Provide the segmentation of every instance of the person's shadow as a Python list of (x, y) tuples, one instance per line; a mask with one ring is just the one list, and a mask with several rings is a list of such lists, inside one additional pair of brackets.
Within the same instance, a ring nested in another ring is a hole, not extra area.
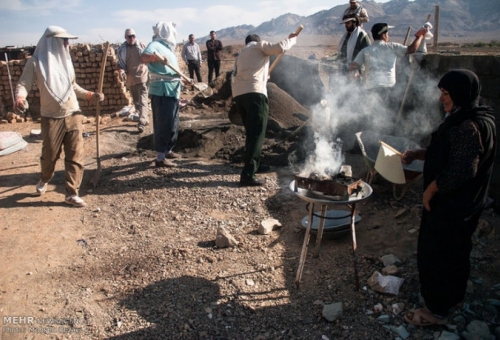
[[(128, 315), (146, 320), (151, 326), (135, 331), (106, 338), (115, 340), (136, 339), (236, 339), (241, 338), (242, 334), (247, 334), (249, 338), (255, 338), (256, 334), (270, 332), (276, 335), (281, 333), (283, 328), (290, 329), (290, 323), (299, 328), (307, 329), (312, 323), (317, 322), (317, 313), (311, 313), (310, 307), (290, 304), (273, 303), (271, 295), (281, 294), (274, 289), (262, 292), (247, 292), (239, 291), (226, 296), (221, 291), (220, 282), (231, 282), (248, 273), (241, 273), (233, 277), (219, 278), (212, 281), (203, 278), (188, 276), (164, 280), (152, 283), (146, 287), (126, 296), (118, 304), (130, 311), (135, 311)], [(254, 309), (239, 302), (250, 300), (271, 303), (267, 307)], [(114, 328), (119, 323), (133, 322), (137, 324), (138, 320), (115, 320)], [(284, 320), (283, 315), (293, 315), (292, 320)], [(279, 290), (289, 291), (290, 287)], [(281, 320), (278, 325), (275, 320)]]
[[(255, 317), (263, 317), (249, 308), (238, 303), (236, 296), (222, 296), (218, 283), (201, 278), (190, 276), (183, 276), (178, 278), (155, 282), (131, 295), (127, 296), (118, 303), (129, 310), (136, 311), (139, 317), (146, 319), (153, 326), (136, 331), (111, 337), (107, 339), (121, 340), (130, 339), (224, 339), (233, 338), (245, 330), (250, 331), (250, 325), (255, 321)], [(115, 320), (116, 324), (122, 320)]]

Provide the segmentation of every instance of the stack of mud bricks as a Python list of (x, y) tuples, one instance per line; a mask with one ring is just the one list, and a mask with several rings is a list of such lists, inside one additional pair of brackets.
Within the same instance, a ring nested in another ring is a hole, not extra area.
[[(99, 82), (100, 71), (103, 60), (106, 64), (103, 86), (103, 92), (105, 96), (105, 100), (100, 103), (100, 112), (103, 114), (115, 112), (131, 104), (131, 98), (124, 84), (118, 75), (118, 63), (114, 48), (110, 45), (108, 57), (104, 58), (104, 45), (95, 45), (80, 44), (71, 46), (71, 56), (75, 70), (76, 82), (83, 88), (90, 91), (97, 91)], [(0, 117), (3, 121), (7, 120), (11, 123), (28, 120), (32, 117), (36, 118), (40, 117), (40, 93), (35, 83), (32, 89), (29, 93), (27, 100), (29, 104), (29, 108), (27, 114), (22, 116), (13, 114), (13, 102), (9, 77), (9, 70), (12, 81), (13, 90), (15, 93), (15, 88), (28, 59), (21, 60), (10, 60), (9, 62), (1, 61), (0, 68), (1, 79), (0, 86)], [(90, 116), (96, 112), (96, 103), (93, 101), (79, 100), (81, 111), (86, 115)]]

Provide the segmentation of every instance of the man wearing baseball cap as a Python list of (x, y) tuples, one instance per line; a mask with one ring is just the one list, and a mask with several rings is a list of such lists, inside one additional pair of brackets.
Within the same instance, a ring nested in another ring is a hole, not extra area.
[(362, 27), (364, 22), (365, 23), (369, 21), (369, 17), (367, 11), (363, 6), (358, 3), (358, 0), (350, 0), (349, 3), (349, 7), (344, 11), (343, 16), (344, 17), (348, 16), (349, 15), (354, 15), (358, 17), (359, 21), (359, 26)]
[(393, 42), (389, 42), (389, 29), (394, 27), (384, 23), (375, 23), (372, 28), (371, 31), (374, 42), (369, 46), (361, 50), (349, 67), (350, 71), (358, 71), (364, 65), (366, 69), (364, 87), (368, 90), (380, 90), (381, 94), (387, 95), (387, 89), (393, 88), (396, 83), (396, 62), (398, 57), (403, 57), (407, 54), (411, 54), (415, 52), (429, 29), (424, 27), (415, 33), (415, 38), (411, 45), (407, 46)]
[(148, 88), (147, 84), (148, 80), (148, 66), (140, 60), (141, 55), (146, 46), (142, 42), (138, 41), (134, 30), (130, 28), (125, 30), (125, 42), (121, 44), (117, 51), (118, 62), (120, 75), (126, 86), (129, 90), (132, 97), (134, 106), (136, 111), (139, 115), (138, 130), (141, 134), (149, 123)]
[(407, 54), (414, 53), (417, 49), (427, 32), (427, 28), (423, 28), (415, 33), (415, 39), (409, 47), (395, 42), (389, 42), (389, 29), (393, 27), (385, 23), (377, 23), (372, 26), (371, 32), (374, 42), (369, 46), (361, 50), (349, 67), (355, 78), (359, 78), (359, 72), (364, 66), (363, 78), (365, 93), (367, 102), (371, 99), (375, 100), (372, 106), (380, 109), (385, 108), (389, 114), (386, 119), (382, 119), (377, 122), (385, 121), (382, 132), (387, 133), (392, 133), (394, 128), (396, 106), (397, 100), (396, 96), (397, 92), (396, 86), (396, 62), (398, 58), (403, 57)]
[(16, 95), (15, 110), (24, 111), (28, 108), (27, 96), (35, 82), (40, 92), (40, 107), (42, 139), (42, 154), (40, 158), (41, 168), (41, 175), (36, 187), (36, 191), (40, 196), (46, 192), (49, 180), (53, 177), (56, 163), (64, 148), (65, 180), (66, 194), (65, 203), (82, 208), (86, 204), (79, 194), (80, 185), (83, 177), (84, 165), (83, 116), (79, 106), (78, 99), (96, 100), (103, 101), (105, 96), (101, 93), (88, 91), (80, 87), (75, 80), (75, 73), (69, 49), (69, 40), (78, 38), (59, 26), (49, 26), (39, 41), (32, 57), (27, 62), (16, 88)]

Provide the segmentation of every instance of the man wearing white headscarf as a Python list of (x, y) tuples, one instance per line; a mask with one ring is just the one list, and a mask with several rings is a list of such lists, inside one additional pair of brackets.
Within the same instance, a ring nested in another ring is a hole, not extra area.
[(65, 181), (66, 193), (65, 202), (74, 206), (81, 207), (86, 205), (83, 199), (79, 196), (79, 190), (83, 176), (84, 166), (83, 158), (84, 156), (83, 127), (82, 123), (83, 115), (80, 110), (77, 98), (91, 100), (104, 100), (104, 95), (82, 89), (75, 81), (75, 74), (69, 50), (69, 39), (76, 39), (77, 37), (68, 33), (65, 29), (57, 26), (49, 26), (39, 41), (33, 55), (26, 64), (16, 88), (16, 95), (15, 110), (23, 111), (28, 108), (27, 96), (35, 82), (40, 92), (40, 103), (42, 139), (43, 139), (41, 160), (41, 176), (36, 188), (37, 193), (41, 195), (46, 192), (49, 180), (53, 177), (56, 163), (63, 149), (65, 156)]
[(156, 159), (155, 163), (156, 167), (174, 167), (177, 165), (168, 159), (180, 158), (180, 155), (172, 151), (176, 143), (178, 137), (179, 117), (179, 101), (182, 84), (184, 81), (171, 68), (167, 66), (167, 62), (177, 69), (179, 68), (178, 61), (175, 53), (176, 39), (177, 32), (173, 23), (169, 22), (158, 22), (153, 27), (154, 36), (152, 42), (148, 44), (141, 57), (141, 61), (148, 64), (148, 68), (151, 81), (149, 91), (153, 116), (153, 131), (154, 149), (157, 153)]

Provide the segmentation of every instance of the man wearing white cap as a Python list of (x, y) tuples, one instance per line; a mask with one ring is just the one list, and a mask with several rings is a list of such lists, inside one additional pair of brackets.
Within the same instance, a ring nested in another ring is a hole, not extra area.
[(28, 107), (27, 96), (35, 82), (40, 92), (40, 105), (42, 135), (41, 176), (36, 188), (37, 193), (41, 195), (46, 192), (49, 180), (53, 177), (56, 163), (63, 149), (65, 156), (65, 179), (66, 193), (65, 202), (74, 206), (81, 207), (86, 205), (83, 199), (79, 196), (79, 190), (83, 176), (84, 164), (83, 119), (83, 115), (80, 110), (77, 98), (82, 99), (103, 101), (105, 96), (101, 93), (91, 92), (80, 87), (75, 81), (75, 74), (69, 50), (69, 40), (78, 38), (57, 26), (49, 26), (39, 41), (34, 52), (33, 57), (28, 60), (16, 88), (16, 95), (15, 110), (25, 111)]
[(132, 96), (135, 109), (139, 115), (138, 129), (141, 134), (144, 130), (145, 126), (149, 124), (148, 105), (148, 89), (147, 85), (148, 77), (148, 70), (147, 65), (142, 62), (140, 58), (145, 46), (142, 42), (138, 41), (134, 30), (129, 28), (125, 30), (125, 41), (118, 49), (117, 54), (119, 65), (120, 76), (124, 81)]
[(392, 88), (396, 83), (396, 62), (398, 57), (402, 57), (407, 54), (411, 54), (415, 52), (420, 44), (423, 38), (428, 33), (428, 28), (424, 27), (415, 33), (415, 39), (409, 47), (395, 42), (389, 42), (389, 29), (394, 27), (389, 26), (385, 23), (377, 23), (372, 26), (371, 32), (374, 42), (369, 46), (361, 50), (350, 66), (350, 71), (358, 71), (363, 65), (366, 67), (364, 88), (368, 90), (382, 89), (382, 94), (388, 95), (387, 89)]
[(359, 19), (359, 26), (362, 27), (364, 22), (365, 23), (369, 21), (369, 17), (367, 11), (363, 6), (358, 3), (358, 0), (350, 0), (349, 2), (349, 6), (344, 12), (343, 17), (347, 16), (348, 15), (354, 15), (358, 17)]

